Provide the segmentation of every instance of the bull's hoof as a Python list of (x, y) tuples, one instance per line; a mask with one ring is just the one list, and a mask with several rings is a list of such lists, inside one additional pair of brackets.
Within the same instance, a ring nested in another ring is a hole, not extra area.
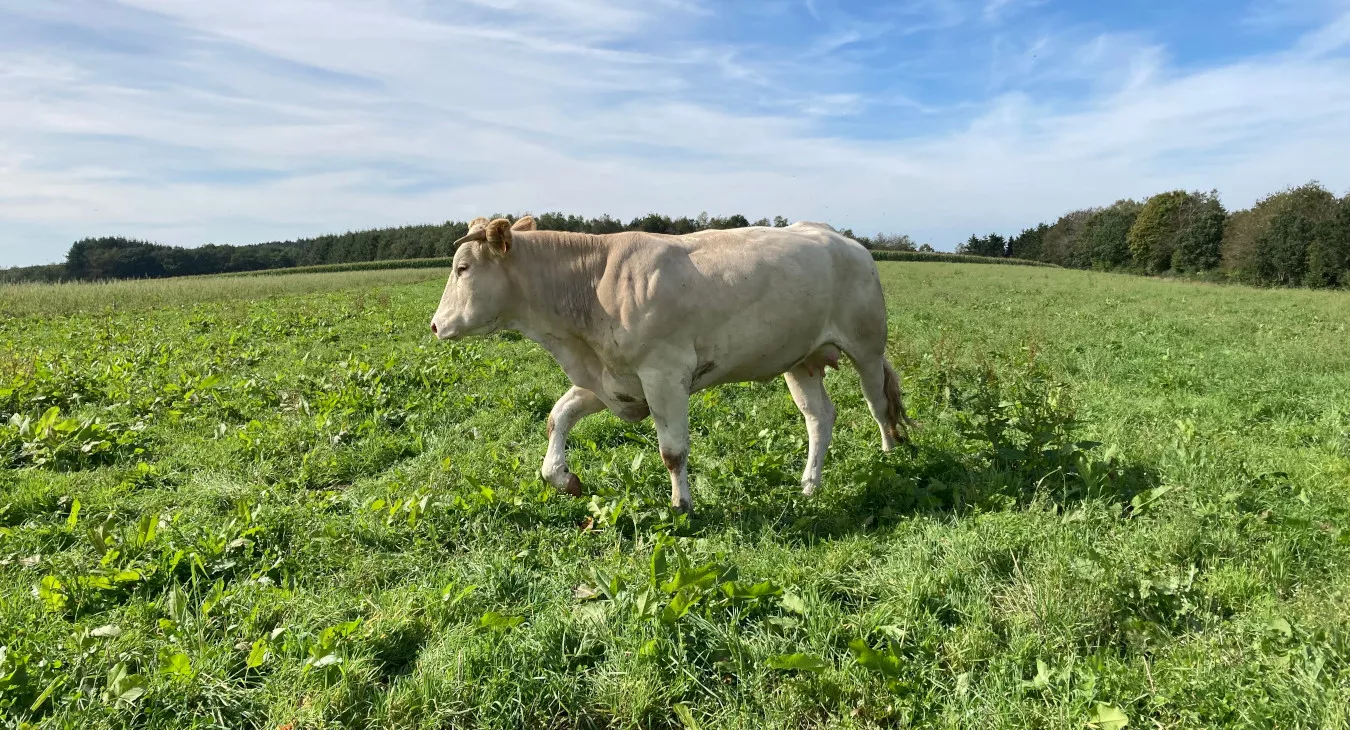
[(565, 489), (571, 496), (578, 498), (582, 496), (582, 485), (580, 479), (573, 473), (569, 473), (568, 478), (568, 483)]
[(693, 518), (693, 509), (692, 502), (688, 501), (676, 501), (672, 503), (672, 509), (678, 514), (683, 514), (689, 517)]

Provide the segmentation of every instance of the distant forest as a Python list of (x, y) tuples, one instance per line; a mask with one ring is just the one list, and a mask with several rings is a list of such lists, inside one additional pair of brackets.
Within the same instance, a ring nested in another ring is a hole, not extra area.
[[(48, 265), (0, 269), (0, 282), (131, 279), (243, 272), (292, 267), (452, 256), (453, 242), (467, 234), (468, 222), (451, 221), (438, 225), (421, 225), (351, 232), (291, 241), (241, 245), (209, 244), (192, 249), (118, 237), (88, 238), (72, 244), (64, 263)], [(658, 233), (683, 234), (702, 230), (744, 227), (753, 224), (744, 216), (710, 217), (705, 213), (693, 218), (650, 214), (625, 223), (609, 216), (590, 218), (559, 213), (545, 213), (535, 217), (539, 229), (603, 234), (637, 230)], [(901, 250), (916, 249), (908, 237), (878, 235), (875, 239), (843, 231), (868, 245)], [(761, 218), (752, 225), (783, 227), (789, 225), (785, 217)]]
[[(1022, 259), (1073, 268), (1118, 271), (1148, 275), (1185, 275), (1265, 286), (1350, 287), (1350, 195), (1338, 198), (1315, 181), (1267, 196), (1248, 209), (1227, 212), (1214, 192), (1168, 191), (1140, 201), (1121, 200), (1105, 207), (1076, 210), (1010, 237), (995, 233), (971, 238), (957, 246), (957, 254)], [(90, 238), (73, 243), (63, 264), (0, 269), (0, 282), (126, 279), (243, 272), (282, 268), (452, 256), (453, 242), (467, 233), (468, 222), (451, 221), (438, 225), (421, 225), (351, 232), (298, 240), (235, 246), (210, 244), (195, 248), (182, 248), (123, 238)], [(546, 212), (535, 217), (540, 229), (603, 234), (634, 230), (673, 234), (756, 225), (784, 227), (789, 222), (781, 216), (751, 221), (742, 215), (673, 218), (654, 213), (625, 223), (607, 215), (594, 218)], [(840, 231), (871, 249), (902, 251), (934, 251), (928, 243), (918, 246), (906, 235), (859, 236), (847, 229)]]
[(1140, 201), (1126, 199), (1104, 207), (1071, 211), (1052, 223), (1043, 223), (1009, 238), (998, 234), (972, 236), (958, 247), (958, 252), (976, 255), (1024, 258), (1075, 268), (1127, 272), (1148, 275), (1181, 275), (1267, 286), (1326, 288), (1350, 287), (1350, 194), (1339, 199), (1315, 181), (1267, 196), (1248, 209), (1226, 212), (1214, 192), (1168, 191)]

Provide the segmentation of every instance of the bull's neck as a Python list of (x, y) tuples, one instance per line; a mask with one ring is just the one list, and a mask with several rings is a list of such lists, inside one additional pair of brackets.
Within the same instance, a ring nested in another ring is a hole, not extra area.
[(584, 337), (602, 314), (596, 294), (597, 288), (605, 269), (606, 248), (598, 236), (540, 232), (517, 235), (511, 247), (511, 277), (519, 296), (516, 305), (517, 328), (530, 339)]

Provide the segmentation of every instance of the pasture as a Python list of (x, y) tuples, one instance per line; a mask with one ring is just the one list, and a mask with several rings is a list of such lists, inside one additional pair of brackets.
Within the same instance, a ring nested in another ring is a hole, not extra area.
[(441, 269), (0, 288), (0, 586), (0, 726), (100, 728), (513, 728), (1232, 727), (1343, 728), (1350, 720), (1350, 295), (1326, 292), (1253, 290), (1048, 268), (882, 262), (895, 364), (914, 420), (917, 453), (884, 453), (850, 367), (826, 378), (839, 413), (821, 490), (809, 500), (798, 493), (807, 432), (782, 380), (706, 390), (691, 400), (693, 518), (673, 514), (652, 426), (592, 415), (573, 431), (569, 460), (590, 494), (577, 501), (539, 480), (547, 413), (568, 382), (540, 347), (509, 334), (442, 345), (426, 329), (447, 273)]

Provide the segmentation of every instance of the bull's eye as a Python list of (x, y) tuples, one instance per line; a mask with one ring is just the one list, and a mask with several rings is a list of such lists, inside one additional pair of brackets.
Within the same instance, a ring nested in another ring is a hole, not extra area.
[(469, 264), (461, 264), (455, 269), (456, 275), (462, 275), (469, 268)]

